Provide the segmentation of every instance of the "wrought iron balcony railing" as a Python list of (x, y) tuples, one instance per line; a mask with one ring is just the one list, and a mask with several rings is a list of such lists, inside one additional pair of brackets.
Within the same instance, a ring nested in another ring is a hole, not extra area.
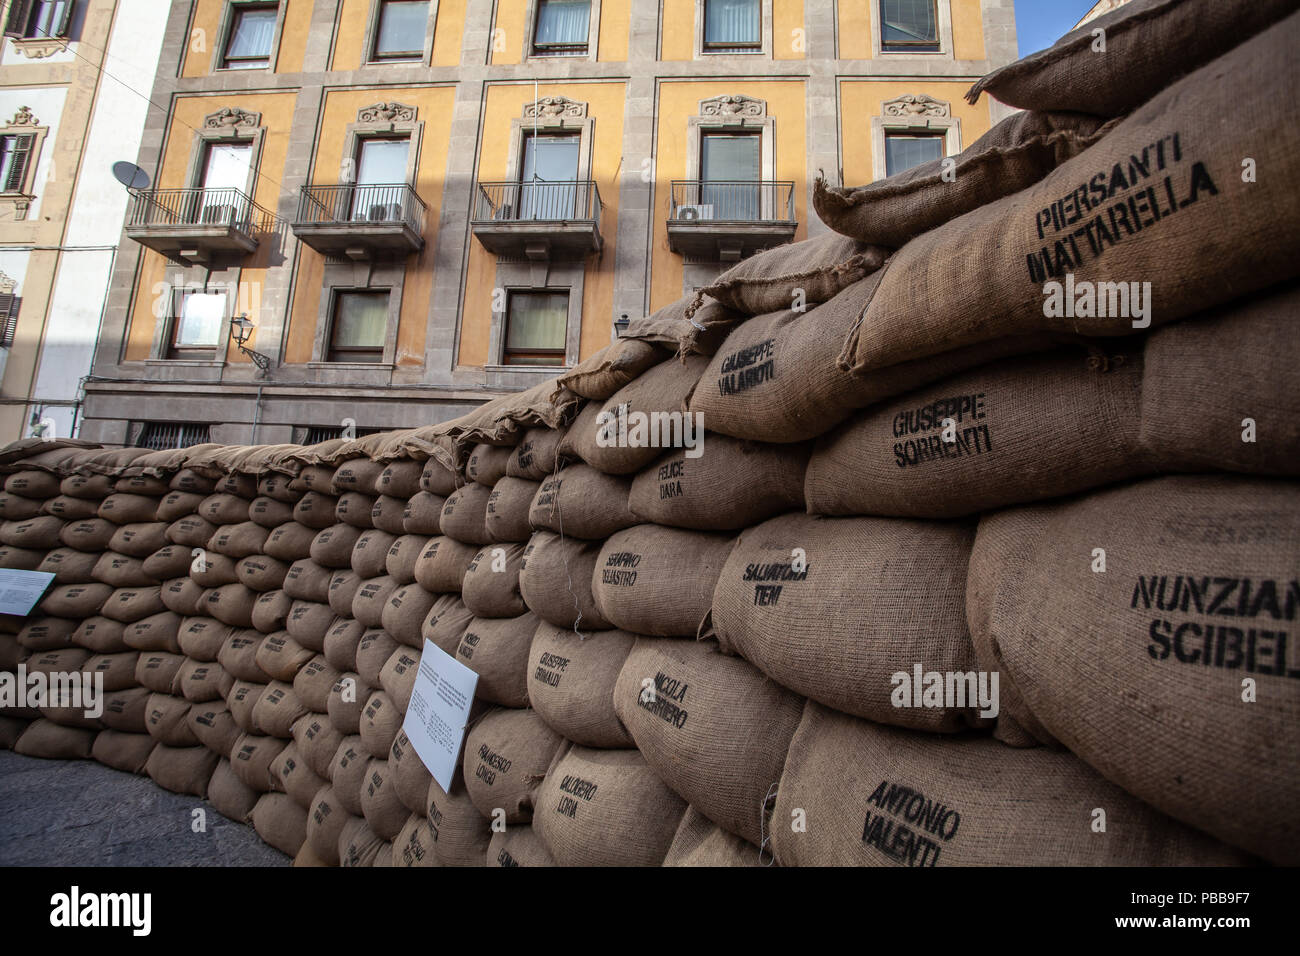
[(687, 180), (671, 182), (671, 202), (669, 218), (673, 224), (696, 222), (736, 222), (755, 223), (770, 222), (795, 223), (794, 183), (771, 181), (715, 181)]
[(299, 207), (295, 226), (314, 225), (335, 225), (351, 223), (374, 225), (383, 224), (403, 225), (421, 236), (425, 227), (426, 205), (409, 184), (385, 184), (373, 185), (341, 184), (337, 185), (310, 185), (301, 187)]
[(476, 223), (545, 222), (599, 222), (601, 214), (601, 201), (596, 183), (592, 181), (565, 181), (557, 182), (535, 181), (531, 182), (480, 182), (477, 189), (472, 221)]
[(249, 236), (269, 229), (272, 216), (238, 189), (193, 187), (174, 189), (149, 189), (132, 191), (126, 226), (132, 230), (164, 229), (182, 230), (186, 227), (224, 226)]

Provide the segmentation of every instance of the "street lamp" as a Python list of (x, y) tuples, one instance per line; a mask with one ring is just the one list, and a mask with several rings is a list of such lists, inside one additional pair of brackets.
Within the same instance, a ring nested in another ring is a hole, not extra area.
[(267, 356), (247, 348), (245, 343), (249, 340), (255, 327), (253, 322), (249, 320), (246, 313), (241, 313), (231, 319), (231, 337), (237, 346), (240, 352), (249, 357), (262, 372), (268, 371), (272, 360)]

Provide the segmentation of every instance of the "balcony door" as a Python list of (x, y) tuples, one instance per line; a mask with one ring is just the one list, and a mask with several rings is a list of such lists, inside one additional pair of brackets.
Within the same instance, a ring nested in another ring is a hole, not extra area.
[(702, 136), (701, 151), (700, 192), (701, 218), (749, 221), (758, 220), (761, 214), (761, 136), (757, 133), (741, 133), (705, 131)]
[(381, 221), (402, 221), (410, 142), (409, 137), (397, 138), (362, 138), (358, 147), (356, 184), (353, 193), (351, 215), (352, 220)]
[(199, 215), (198, 222), (214, 224), (238, 225), (247, 218), (248, 210), (244, 191), (247, 187), (252, 156), (252, 143), (208, 143), (202, 174)]
[(579, 157), (580, 135), (575, 133), (528, 133), (524, 138), (524, 152), (520, 175), (520, 204), (519, 219), (569, 220), (581, 217), (585, 210), (577, 210), (578, 194), (577, 184)]

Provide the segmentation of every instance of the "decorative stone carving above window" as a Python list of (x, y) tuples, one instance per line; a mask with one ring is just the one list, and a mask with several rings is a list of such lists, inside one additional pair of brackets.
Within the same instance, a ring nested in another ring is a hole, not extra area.
[(698, 114), (703, 117), (765, 117), (767, 113), (765, 101), (737, 94), (714, 97), (700, 101)]
[(414, 123), (417, 118), (417, 108), (396, 102), (380, 102), (359, 110), (357, 116), (357, 122), (361, 124)]
[(893, 117), (950, 117), (951, 112), (949, 103), (937, 100), (926, 94), (908, 94), (883, 103), (882, 108), (883, 115)]
[(0, 271), (0, 294), (10, 295), (14, 293), (17, 287), (17, 280)]
[(237, 107), (227, 107), (206, 116), (202, 127), (206, 130), (222, 130), (255, 129), (261, 126), (261, 114), (257, 112), (250, 112)]
[(37, 59), (47, 58), (67, 48), (67, 40), (63, 38), (51, 37), (39, 37), (35, 38), (10, 38), (13, 48), (26, 58)]
[(39, 122), (32, 113), (29, 107), (25, 106), (21, 106), (7, 125), (10, 127), (33, 126), (40, 126)]
[(562, 96), (550, 96), (527, 102), (524, 106), (523, 115), (525, 119), (540, 119), (585, 118), (587, 114), (587, 103), (577, 102)]

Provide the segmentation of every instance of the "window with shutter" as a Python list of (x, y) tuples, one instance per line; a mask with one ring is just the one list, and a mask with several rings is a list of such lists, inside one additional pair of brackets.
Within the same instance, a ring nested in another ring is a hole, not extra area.
[(34, 136), (29, 134), (13, 134), (0, 136), (0, 188), (7, 193), (24, 193), (28, 168)]
[(25, 36), (33, 5), (32, 0), (14, 0), (10, 8), (4, 31), (5, 36), (15, 38), (21, 38)]
[(0, 347), (9, 347), (13, 345), (21, 299), (12, 293), (0, 293)]

